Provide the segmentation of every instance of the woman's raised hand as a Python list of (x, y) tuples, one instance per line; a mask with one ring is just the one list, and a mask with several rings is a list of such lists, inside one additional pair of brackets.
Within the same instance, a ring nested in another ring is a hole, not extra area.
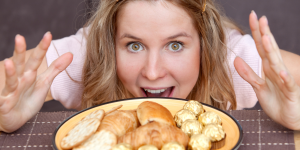
[[(294, 60), (294, 64), (289, 63), (289, 67), (285, 65), (282, 58), (281, 51), (278, 46), (269, 28), (267, 19), (264, 15), (258, 22), (256, 14), (253, 10), (250, 15), (249, 20), (250, 26), (255, 43), (259, 54), (262, 59), (263, 72), (265, 75), (265, 79), (262, 79), (255, 74), (252, 70), (241, 58), (237, 57), (235, 60), (234, 64), (238, 72), (245, 80), (251, 84), (265, 113), (271, 118), (275, 121), (291, 129), (298, 130), (300, 129), (300, 88), (295, 81), (295, 80), (287, 68), (292, 69), (300, 66), (295, 66), (300, 60), (298, 60), (299, 56), (291, 57), (288, 59), (298, 58)], [(298, 75), (294, 77), (300, 78)]]
[(9, 132), (15, 131), (19, 128), (35, 115), (41, 108), (47, 95), (49, 89), (52, 82), (54, 78), (70, 64), (73, 58), (73, 55), (69, 53), (64, 54), (52, 63), (42, 74), (38, 75), (37, 71), (43, 60), (50, 44), (52, 39), (52, 36), (50, 32), (47, 32), (37, 47), (33, 49), (29, 59), (25, 62), (26, 49), (26, 45), (24, 36), (17, 35), (15, 39), (15, 48), (14, 53), (12, 58), (4, 60), (4, 70), (0, 70), (5, 72), (5, 83), (0, 83), (5, 85), (3, 89), (0, 94), (0, 131)]

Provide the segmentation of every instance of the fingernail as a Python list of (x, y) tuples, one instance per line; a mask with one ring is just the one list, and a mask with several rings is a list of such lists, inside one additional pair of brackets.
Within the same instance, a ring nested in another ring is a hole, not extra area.
[(253, 9), (251, 12), (253, 15), (254, 13), (254, 15), (257, 20), (257, 15)]
[(9, 58), (7, 58), (3, 60), (5, 68), (7, 65), (7, 61), (8, 63)]
[(50, 31), (48, 31), (44, 34), (43, 38), (49, 34), (50, 34)]
[(266, 16), (264, 14), (263, 18), (267, 21), (266, 22), (268, 26), (268, 20)]
[(15, 37), (15, 41), (17, 41), (20, 36), (20, 34), (17, 34)]

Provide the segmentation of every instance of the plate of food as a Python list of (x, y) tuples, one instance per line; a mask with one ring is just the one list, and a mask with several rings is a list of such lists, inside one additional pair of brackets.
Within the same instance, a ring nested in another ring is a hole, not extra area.
[(62, 122), (56, 129), (53, 135), (52, 144), (53, 142), (53, 148), (58, 150), (71, 149), (77, 150), (88, 149), (128, 149), (138, 150), (145, 148), (151, 149), (151, 147), (159, 149), (167, 149), (171, 147), (178, 147), (178, 150), (183, 149), (196, 149), (193, 147), (202, 147), (202, 149), (218, 149), (222, 150), (233, 149), (238, 149), (241, 143), (243, 136), (243, 131), (241, 126), (236, 119), (226, 112), (212, 106), (195, 101), (173, 98), (135, 98), (131, 99), (127, 99), (110, 102), (88, 108), (81, 111), (71, 116)]

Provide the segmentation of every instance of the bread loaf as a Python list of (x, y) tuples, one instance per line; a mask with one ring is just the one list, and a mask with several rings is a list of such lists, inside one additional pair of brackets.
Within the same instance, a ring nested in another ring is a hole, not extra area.
[(138, 106), (137, 111), (137, 115), (141, 125), (144, 125), (150, 122), (154, 121), (167, 124), (170, 125), (175, 126), (175, 122), (171, 113), (168, 109), (161, 105), (157, 103), (149, 101), (145, 101)]

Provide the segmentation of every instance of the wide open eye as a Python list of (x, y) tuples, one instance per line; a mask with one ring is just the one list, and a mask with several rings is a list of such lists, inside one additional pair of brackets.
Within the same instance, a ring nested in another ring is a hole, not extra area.
[(130, 43), (128, 46), (128, 50), (132, 52), (137, 52), (143, 50), (143, 46), (139, 43), (133, 42), (135, 43)]
[(168, 45), (168, 49), (175, 52), (180, 51), (183, 47), (182, 43), (178, 42), (172, 42)]

